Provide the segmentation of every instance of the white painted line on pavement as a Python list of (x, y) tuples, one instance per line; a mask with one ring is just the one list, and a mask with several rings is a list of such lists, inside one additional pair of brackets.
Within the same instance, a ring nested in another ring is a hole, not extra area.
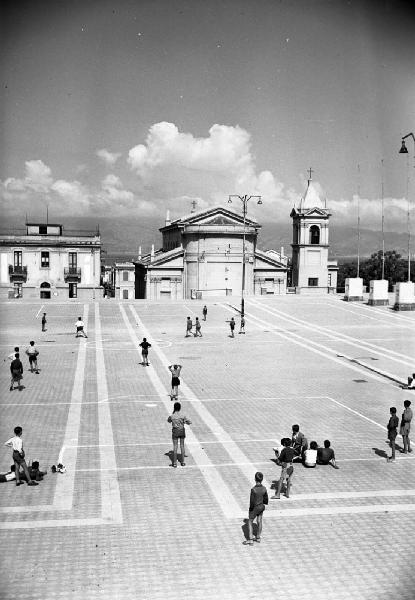
[[(204, 465), (210, 465), (212, 464), (209, 458), (198, 441), (192, 429), (187, 427), (187, 440), (193, 442), (191, 453), (213, 495), (227, 518), (240, 508), (229, 488), (216, 469), (208, 468)], [(155, 389), (158, 393), (168, 413), (172, 412), (171, 400), (167, 400), (166, 390), (152, 365), (146, 371)], [(124, 307), (120, 303), (119, 308), (132, 341), (139, 355), (141, 355), (141, 349), (135, 332), (126, 314)], [(132, 305), (130, 305), (130, 310), (140, 328), (140, 334), (151, 340), (151, 336), (139, 318), (137, 313)], [(158, 356), (162, 363), (167, 365), (168, 362), (163, 352), (159, 347), (157, 342), (152, 341), (152, 351)]]
[[(369, 505), (339, 506), (312, 507), (304, 508), (276, 510), (265, 510), (265, 520), (272, 518), (279, 518), (328, 515), (355, 514), (394, 513), (410, 512), (415, 511), (415, 504), (407, 503), (401, 504), (393, 504), (389, 505), (385, 504)], [(247, 514), (241, 511), (240, 513), (234, 515), (234, 519), (241, 519), (246, 518)], [(291, 496), (285, 502), (291, 502)], [(279, 502), (283, 499), (275, 500), (275, 503)]]
[(249, 304), (254, 306), (259, 309), (264, 311), (292, 324), (297, 324), (313, 331), (324, 335), (333, 341), (339, 341), (362, 349), (366, 349), (378, 355), (389, 359), (404, 365), (412, 366), (413, 362), (410, 356), (388, 349), (371, 344), (366, 341), (338, 332), (332, 330), (326, 327), (319, 326), (315, 324), (311, 324), (297, 317), (292, 316), (280, 310), (263, 307), (261, 304), (254, 300), (250, 300)]
[(114, 448), (114, 442), (110, 409), (106, 400), (108, 397), (108, 391), (104, 357), (100, 316), (99, 303), (95, 301), (95, 321), (96, 353), (97, 390), (98, 408), (99, 442), (100, 452), (100, 462), (101, 466), (106, 465), (108, 470), (101, 477), (101, 501), (102, 519), (109, 522), (118, 523), (123, 523), (121, 500), (117, 472), (117, 466)]
[(38, 313), (37, 313), (35, 318), (37, 319), (44, 306), (45, 305), (42, 305), (39, 310)]

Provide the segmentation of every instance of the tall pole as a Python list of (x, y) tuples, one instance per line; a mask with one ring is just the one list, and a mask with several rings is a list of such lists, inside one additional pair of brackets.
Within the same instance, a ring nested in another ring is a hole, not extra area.
[(358, 169), (358, 187), (357, 210), (357, 275), (355, 276), (359, 277), (360, 273), (360, 192), (360, 164), (357, 165)]
[(407, 179), (406, 184), (407, 206), (407, 232), (408, 254), (408, 282), (412, 281), (411, 280), (411, 262), (410, 249), (411, 243), (410, 220), (410, 210), (409, 187), (409, 168), (408, 151), (405, 143), (405, 139), (412, 138), (414, 145), (414, 169), (415, 167), (415, 136), (413, 132), (411, 132), (406, 135), (402, 137), (402, 146), (398, 153), (407, 154)]
[(382, 158), (381, 163), (381, 201), (382, 215), (381, 220), (382, 242), (382, 274), (381, 279), (384, 280), (385, 268), (385, 252), (384, 229), (384, 174), (383, 170), (384, 162)]
[(228, 203), (232, 203), (232, 198), (238, 198), (242, 202), (243, 206), (243, 231), (242, 264), (242, 273), (241, 296), (241, 317), (244, 317), (245, 313), (244, 308), (245, 280), (245, 252), (246, 230), (246, 221), (247, 207), (249, 200), (253, 198), (257, 199), (257, 204), (262, 204), (261, 196), (250, 196), (246, 195), (242, 196), (236, 195), (229, 195)]
[(243, 238), (242, 261), (242, 279), (241, 302), (241, 317), (244, 317), (244, 303), (245, 281), (245, 230), (246, 220), (247, 204), (248, 200), (246, 195), (242, 197), (243, 207)]

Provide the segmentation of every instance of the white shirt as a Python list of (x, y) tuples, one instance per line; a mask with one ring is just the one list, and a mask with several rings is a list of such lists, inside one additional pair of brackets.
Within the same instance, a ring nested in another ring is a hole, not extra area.
[(4, 445), (7, 446), (12, 447), (14, 451), (15, 450), (19, 452), (21, 452), (23, 448), (23, 442), (21, 437), (17, 436), (11, 438), (7, 441), (6, 441)]
[(317, 450), (309, 449), (307, 449), (304, 454), (304, 463), (308, 466), (312, 466), (316, 464), (317, 458)]
[(11, 361), (12, 361), (16, 358), (15, 357), (16, 352), (12, 352), (14, 353), (9, 354), (7, 358)]
[(84, 325), (84, 322), (81, 320), (79, 320), (76, 322), (76, 326), (77, 328), (82, 327), (83, 329)]

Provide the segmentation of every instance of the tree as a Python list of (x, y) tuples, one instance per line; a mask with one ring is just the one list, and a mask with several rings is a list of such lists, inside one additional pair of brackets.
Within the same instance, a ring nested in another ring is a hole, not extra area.
[[(384, 279), (388, 280), (389, 284), (389, 291), (392, 291), (394, 283), (406, 280), (407, 271), (404, 260), (402, 260), (401, 255), (395, 250), (386, 251), (384, 255)], [(369, 286), (370, 280), (378, 280), (382, 278), (382, 250), (374, 253), (369, 258), (361, 264), (361, 276), (364, 281), (364, 285)]]

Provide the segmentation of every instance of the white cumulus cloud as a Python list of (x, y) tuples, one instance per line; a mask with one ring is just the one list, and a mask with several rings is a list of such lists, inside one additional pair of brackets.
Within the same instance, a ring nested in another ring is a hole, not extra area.
[(119, 153), (111, 152), (105, 148), (96, 151), (96, 155), (107, 165), (110, 166), (114, 165), (121, 156), (123, 154)]

